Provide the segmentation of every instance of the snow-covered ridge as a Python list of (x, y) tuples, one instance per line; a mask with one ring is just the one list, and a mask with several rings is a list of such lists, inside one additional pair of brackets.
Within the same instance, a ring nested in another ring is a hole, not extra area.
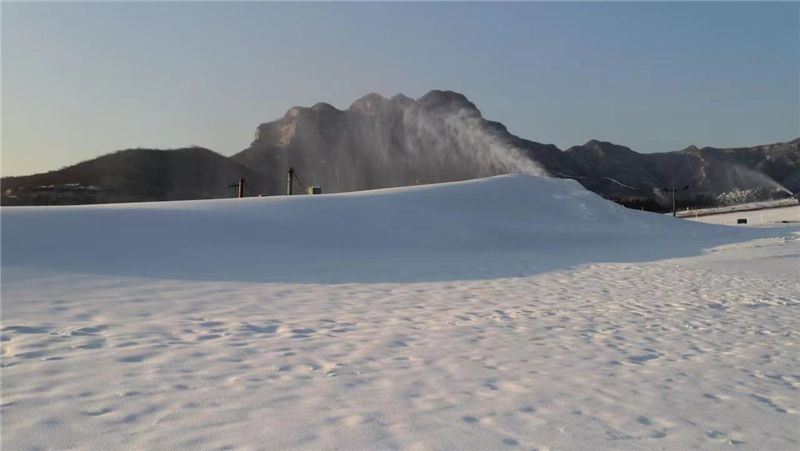
[(2, 208), (3, 266), (21, 266), (74, 272), (202, 280), (297, 281), (328, 282), (465, 279), (528, 274), (591, 262), (652, 260), (696, 254), (712, 246), (776, 234), (772, 231), (741, 230), (698, 224), (620, 207), (584, 189), (576, 181), (518, 175), (510, 175), (461, 182), (330, 195), (60, 207), (36, 207)]

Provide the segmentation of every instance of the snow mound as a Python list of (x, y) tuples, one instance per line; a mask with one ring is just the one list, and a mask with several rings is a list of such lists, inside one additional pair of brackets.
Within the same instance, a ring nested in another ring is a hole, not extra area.
[(59, 207), (6, 207), (2, 209), (2, 265), (61, 271), (178, 279), (324, 283), (471, 279), (524, 275), (594, 262), (644, 261), (692, 255), (714, 246), (777, 234), (774, 230), (749, 230), (701, 224), (623, 208), (588, 191), (575, 181), (520, 175), (509, 175), (461, 182), (328, 195)]

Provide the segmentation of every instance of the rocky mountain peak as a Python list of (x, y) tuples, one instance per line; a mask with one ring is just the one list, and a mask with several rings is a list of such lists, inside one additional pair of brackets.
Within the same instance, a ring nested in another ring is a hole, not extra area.
[(611, 153), (624, 154), (628, 153), (635, 154), (636, 152), (627, 147), (608, 142), (595, 139), (592, 139), (580, 146), (575, 146), (569, 149), (568, 152), (582, 151), (589, 150), (599, 154), (609, 154)]
[(406, 106), (412, 103), (414, 103), (414, 100), (408, 97), (401, 93), (399, 93), (395, 95), (390, 99), (393, 103), (395, 103), (401, 106)]
[(311, 109), (316, 112), (327, 113), (340, 113), (342, 112), (330, 104), (324, 102), (320, 102), (313, 105)]
[(478, 111), (476, 105), (471, 102), (462, 94), (457, 92), (444, 90), (431, 90), (417, 100), (417, 103), (424, 108), (432, 110), (443, 109), (455, 110), (456, 109), (466, 109)]
[(356, 100), (350, 105), (349, 110), (357, 112), (368, 113), (376, 111), (390, 101), (377, 93), (370, 93)]

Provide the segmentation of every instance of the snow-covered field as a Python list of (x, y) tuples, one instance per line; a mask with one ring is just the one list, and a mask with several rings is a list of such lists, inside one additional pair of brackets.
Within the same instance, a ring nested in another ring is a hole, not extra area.
[(733, 205), (729, 206), (677, 211), (677, 217), (688, 218), (694, 218), (707, 215), (717, 215), (726, 213), (743, 212), (748, 212), (758, 210), (773, 209), (783, 207), (794, 207), (798, 206), (798, 200), (794, 198), (783, 199), (768, 201), (764, 201)]
[(796, 205), (776, 208), (715, 214), (711, 215), (694, 217), (686, 217), (688, 219), (711, 224), (728, 225), (738, 225), (737, 220), (741, 218), (747, 219), (747, 226), (773, 226), (783, 224), (793, 224), (800, 227), (800, 206)]
[(685, 448), (796, 449), (800, 446), (800, 314), (800, 241), (795, 228), (738, 228), (714, 226), (624, 209), (586, 191), (573, 181), (517, 176), (508, 176), (451, 184), (334, 195), (74, 207), (2, 208), (2, 445), (4, 449), (66, 448), (111, 449), (262, 449), (266, 448), (413, 449), (681, 449)]

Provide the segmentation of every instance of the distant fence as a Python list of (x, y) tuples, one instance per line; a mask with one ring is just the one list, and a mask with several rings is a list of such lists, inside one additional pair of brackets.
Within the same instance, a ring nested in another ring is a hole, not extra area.
[(692, 210), (678, 210), (676, 216), (684, 218), (689, 217), (694, 217), (735, 212), (758, 210), (763, 209), (785, 207), (798, 205), (800, 202), (797, 198), (787, 198), (778, 200), (757, 202), (730, 206), (707, 208)]

